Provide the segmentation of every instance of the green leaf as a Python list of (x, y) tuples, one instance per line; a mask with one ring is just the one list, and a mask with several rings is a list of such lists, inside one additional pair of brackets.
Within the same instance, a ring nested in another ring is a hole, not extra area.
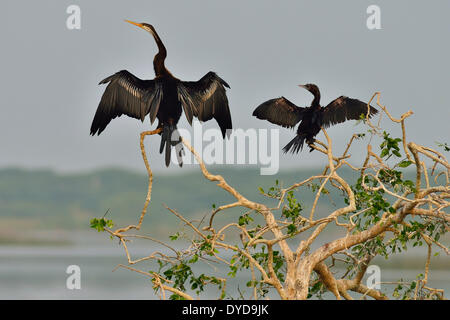
[(393, 150), (392, 152), (395, 156), (400, 157), (401, 157), (401, 155), (397, 150)]
[(414, 162), (405, 160), (401, 162), (397, 165), (400, 167), (405, 168), (411, 165), (411, 164)]
[(99, 232), (103, 232), (105, 229), (105, 227), (109, 227), (110, 228), (114, 226), (114, 224), (112, 220), (107, 220), (103, 218), (100, 219), (94, 218), (90, 220), (90, 228), (96, 229)]
[(178, 231), (176, 234), (172, 235), (169, 236), (170, 240), (173, 241), (177, 240), (179, 236), (179, 235)]
[(293, 224), (289, 224), (287, 228), (288, 228), (288, 234), (292, 234), (296, 232), (297, 230), (296, 226)]

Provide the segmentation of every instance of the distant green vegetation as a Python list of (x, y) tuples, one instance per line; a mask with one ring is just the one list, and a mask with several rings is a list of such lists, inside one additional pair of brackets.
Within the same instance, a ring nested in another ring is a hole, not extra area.
[[(83, 173), (69, 174), (59, 174), (49, 170), (29, 170), (11, 168), (0, 170), (0, 234), (6, 230), (40, 230), (53, 229), (76, 230), (89, 230), (89, 219), (102, 217), (109, 208), (107, 217), (120, 226), (137, 223), (146, 196), (148, 180), (146, 173), (138, 173), (121, 169), (106, 169)], [(191, 219), (200, 218), (211, 211), (212, 205), (218, 206), (233, 201), (233, 198), (204, 178), (199, 169), (195, 168), (180, 175), (166, 175), (158, 173), (154, 174), (152, 200), (143, 226), (145, 231), (167, 236), (178, 228), (179, 221), (163, 207), (163, 203)], [(245, 197), (266, 203), (270, 200), (260, 194), (258, 186), (266, 190), (278, 180), (280, 184), (286, 186), (314, 175), (322, 174), (320, 170), (303, 170), (283, 171), (274, 176), (261, 176), (257, 168), (232, 169), (219, 167), (210, 169), (212, 173), (222, 174), (232, 186), (237, 188)], [(343, 205), (332, 202), (340, 198), (333, 193), (322, 196), (321, 210), (332, 210), (334, 205)], [(306, 210), (311, 206), (315, 186), (311, 186), (311, 192), (305, 191), (297, 192), (297, 197), (301, 198)], [(343, 178), (355, 180), (352, 171), (343, 171)], [(243, 214), (237, 209), (226, 214)]]
[[(145, 200), (147, 189), (147, 177), (145, 173), (141, 174), (120, 169), (107, 169), (77, 174), (58, 174), (49, 170), (11, 169), (0, 169), (0, 230), (7, 228), (20, 229), (89, 229), (89, 218), (100, 217), (109, 209), (108, 217), (113, 219), (117, 224), (127, 224), (136, 223)], [(148, 216), (144, 222), (144, 226), (155, 228), (162, 231), (178, 221), (161, 205), (165, 204), (189, 217), (201, 217), (211, 210), (212, 204), (220, 205), (233, 199), (201, 176), (200, 170), (190, 170), (182, 175), (167, 175), (155, 174), (152, 198)], [(283, 172), (275, 176), (260, 176), (258, 169), (229, 169), (217, 168), (213, 173), (223, 174), (230, 183), (248, 197), (261, 201), (265, 198), (259, 195), (258, 186), (272, 186), (276, 178), (285, 185), (304, 179), (320, 172), (312, 170), (306, 170)], [(312, 193), (304, 196), (311, 198)], [(306, 204), (313, 199), (306, 199)]]

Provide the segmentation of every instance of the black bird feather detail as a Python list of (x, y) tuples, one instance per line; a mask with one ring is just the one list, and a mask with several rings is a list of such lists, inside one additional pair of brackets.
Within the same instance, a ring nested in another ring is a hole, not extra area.
[(198, 81), (192, 82), (181, 81), (178, 87), (178, 96), (183, 106), (187, 120), (191, 123), (193, 115), (201, 121), (207, 121), (214, 118), (219, 125), (224, 138), (228, 129), (232, 129), (232, 122), (225, 87), (230, 88), (229, 85), (214, 72), (209, 72)]
[(102, 80), (99, 84), (108, 84), (95, 114), (90, 131), (91, 135), (100, 134), (110, 122), (114, 118), (119, 117), (123, 114), (143, 121), (151, 109), (156, 116), (162, 96), (161, 85), (152, 80), (141, 80), (126, 70), (122, 70), (113, 75)]
[(270, 122), (284, 127), (293, 128), (296, 124), (302, 120), (303, 116), (303, 112), (305, 108), (298, 107), (294, 104), (284, 97), (280, 97), (266, 101), (260, 105), (254, 110), (253, 115), (259, 119), (266, 120)]

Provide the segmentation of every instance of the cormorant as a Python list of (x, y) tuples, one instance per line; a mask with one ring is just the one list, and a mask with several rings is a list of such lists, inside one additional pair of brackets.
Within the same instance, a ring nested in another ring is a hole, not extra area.
[[(330, 126), (350, 120), (357, 120), (361, 119), (361, 115), (365, 116), (368, 111), (368, 104), (358, 100), (342, 96), (334, 100), (325, 107), (321, 107), (320, 102), (320, 92), (318, 87), (314, 84), (308, 84), (304, 85), (298, 85), (313, 94), (314, 98), (310, 107), (299, 107), (294, 104), (284, 97), (277, 98), (269, 100), (261, 104), (254, 110), (253, 115), (259, 119), (267, 120), (272, 123), (285, 127), (293, 128), (299, 122), (301, 122), (297, 130), (297, 135), (282, 149), (286, 153), (291, 150), (292, 153), (298, 153), (303, 147), (305, 141), (309, 144), (314, 143), (314, 137), (320, 132), (321, 127), (326, 128)], [(369, 118), (378, 113), (376, 109), (369, 105), (370, 111)]]

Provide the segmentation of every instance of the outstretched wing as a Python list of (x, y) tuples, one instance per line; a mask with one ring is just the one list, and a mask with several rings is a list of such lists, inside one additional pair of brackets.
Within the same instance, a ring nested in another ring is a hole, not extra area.
[(213, 72), (209, 72), (197, 82), (180, 81), (178, 85), (178, 96), (184, 110), (184, 112), (189, 123), (192, 124), (193, 115), (201, 121), (207, 121), (213, 118), (217, 121), (222, 132), (223, 137), (225, 137), (227, 129), (232, 129), (232, 122), (225, 87), (230, 88), (227, 83)]
[(280, 97), (266, 101), (260, 105), (254, 110), (253, 115), (257, 117), (258, 119), (267, 120), (272, 123), (286, 127), (292, 128), (299, 122), (303, 119), (303, 112), (306, 108), (299, 107), (294, 104), (284, 97)]
[[(323, 111), (322, 122), (323, 127), (328, 127), (335, 124), (344, 122), (347, 120), (357, 120), (361, 119), (361, 115), (366, 116), (368, 111), (368, 104), (356, 99), (349, 98), (345, 96), (341, 96), (333, 101), (325, 107)], [(369, 118), (378, 113), (378, 110), (369, 105), (370, 111)]]
[(151, 122), (153, 123), (156, 117), (162, 97), (162, 88), (161, 84), (153, 80), (141, 80), (126, 70), (122, 70), (111, 76), (101, 81), (99, 84), (104, 84), (109, 83), (102, 97), (94, 117), (91, 127), (90, 134), (92, 135), (99, 134), (104, 130), (111, 120), (124, 114), (143, 121), (146, 115), (150, 113)]

